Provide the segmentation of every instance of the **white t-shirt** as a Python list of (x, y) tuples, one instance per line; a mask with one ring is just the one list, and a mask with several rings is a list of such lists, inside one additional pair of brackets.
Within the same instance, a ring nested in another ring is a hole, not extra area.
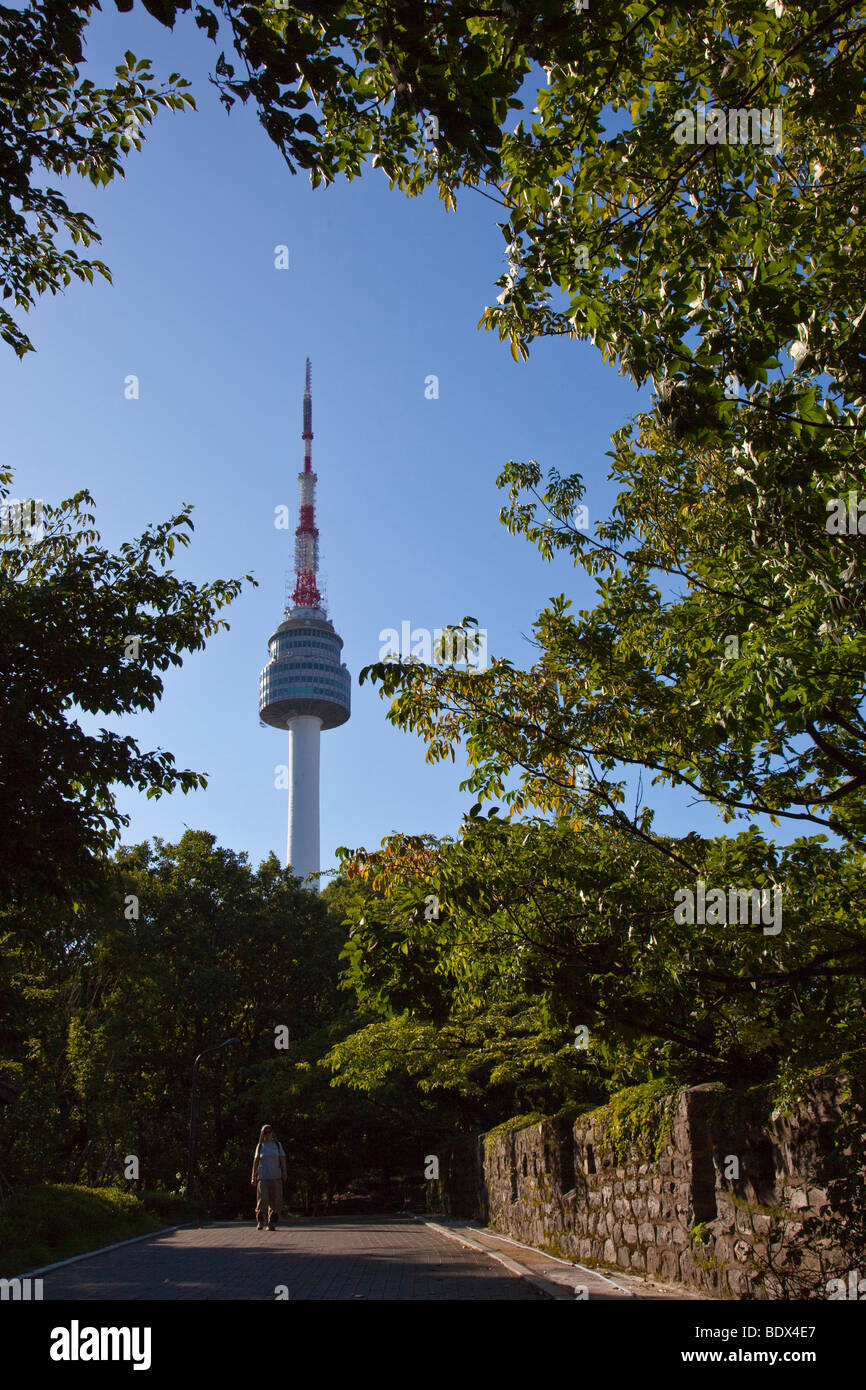
[(258, 1180), (272, 1180), (281, 1178), (280, 1158), (285, 1156), (282, 1145), (275, 1141), (264, 1141), (259, 1144), (256, 1151), (258, 1158)]

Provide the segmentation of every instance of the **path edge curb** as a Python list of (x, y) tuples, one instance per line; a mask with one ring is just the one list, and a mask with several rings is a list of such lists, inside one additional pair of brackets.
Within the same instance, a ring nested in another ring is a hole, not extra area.
[(472, 1239), (463, 1229), (459, 1231), (440, 1225), (435, 1222), (413, 1214), (413, 1219), (447, 1237), (486, 1255), (500, 1263), (512, 1273), (526, 1280), (545, 1296), (553, 1301), (573, 1301), (571, 1293), (565, 1293), (565, 1286), (549, 1281), (529, 1270), (501, 1252), (493, 1250), (481, 1243)]
[(81, 1253), (41, 1267), (16, 1277), (19, 1281), (32, 1278), (81, 1261), (136, 1243), (163, 1235), (178, 1230), (200, 1225), (201, 1223), (193, 1221), (162, 1228), (97, 1249)]

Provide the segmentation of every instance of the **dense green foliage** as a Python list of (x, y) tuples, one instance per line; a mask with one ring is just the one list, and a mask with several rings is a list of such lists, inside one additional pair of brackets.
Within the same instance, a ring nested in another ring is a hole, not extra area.
[[(178, 845), (148, 844), (122, 850), (106, 868), (100, 896), (35, 939), (6, 932), (0, 939), (0, 1073), (20, 1089), (20, 1100), (0, 1110), (0, 1163), (13, 1186), (36, 1178), (179, 1189), (186, 1180), (190, 1085), (193, 1061), (205, 1048), (234, 1036), (240, 1043), (203, 1059), (200, 1072), (198, 1174), (203, 1195), (213, 1208), (234, 1216), (250, 1209), (252, 1154), (262, 1123), (272, 1123), (287, 1152), (290, 1202), (307, 1209), (362, 1178), (376, 1191), (403, 1180), (407, 1195), (423, 1176), (424, 1139), (438, 1123), (405, 1087), (386, 1085), (374, 1101), (333, 1089), (319, 1058), (340, 1038), (366, 1020), (338, 988), (339, 954), (346, 933), (339, 923), (339, 884), (318, 896), (307, 891), (271, 857), (254, 871), (243, 856), (219, 848), (208, 833), (188, 831)], [(123, 1180), (129, 1155), (138, 1158), (138, 1182)]]
[[(774, 848), (755, 831), (731, 838), (641, 841), (606, 828), (573, 830), (566, 820), (509, 823), (494, 815), (469, 817), (456, 843), (395, 839), (376, 855), (358, 854), (346, 862), (360, 888), (346, 953), (359, 998), (382, 1015), (382, 1021), (337, 1045), (332, 1054), (340, 1079), (357, 1086), (374, 1085), (390, 1072), (408, 1069), (426, 1091), (453, 1088), (473, 1096), (505, 1079), (528, 1088), (531, 1078), (544, 1078), (553, 1096), (564, 1100), (661, 1077), (687, 1084), (714, 1079), (737, 1082), (775, 1078), (792, 1069), (806, 1071), (864, 1049), (863, 932), (847, 907), (858, 892), (862, 857), (812, 839)], [(674, 921), (675, 892), (701, 879), (711, 887), (763, 886), (781, 884), (779, 932), (771, 921), (720, 924)], [(589, 1030), (585, 1047), (574, 1045), (579, 1027)], [(425, 918), (431, 899), (437, 903), (438, 921)]]
[(175, 1224), (182, 1224), (205, 1216), (204, 1208), (175, 1194), (157, 1191), (126, 1192), (117, 1187), (92, 1188), (47, 1182), (18, 1189), (0, 1206), (0, 1277), (17, 1277), (50, 1263)]
[[(207, 784), (195, 771), (178, 769), (170, 752), (142, 752), (135, 740), (106, 730), (86, 733), (75, 713), (119, 715), (153, 708), (164, 688), (160, 672), (182, 664), (182, 653), (202, 648), (206, 638), (228, 625), (215, 615), (238, 595), (243, 580), (218, 580), (202, 586), (180, 579), (166, 566), (178, 545), (188, 546), (193, 525), (189, 505), (168, 522), (154, 525), (113, 554), (100, 547), (86, 491), (56, 505), (44, 504), (41, 532), (6, 535), (0, 548), (0, 789), (0, 929), (43, 931), (45, 906), (53, 899), (70, 904), (90, 891), (100, 876), (102, 856), (116, 843), (126, 819), (116, 807), (115, 785), (135, 786), (151, 797)], [(0, 469), (0, 504), (7, 495), (12, 474)]]

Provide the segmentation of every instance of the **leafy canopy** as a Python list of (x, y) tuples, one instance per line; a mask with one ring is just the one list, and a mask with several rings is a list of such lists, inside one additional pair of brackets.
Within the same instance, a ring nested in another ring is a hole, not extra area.
[[(86, 29), (97, 3), (69, 3), (65, 0), (36, 0), (20, 10), (0, 5), (0, 281), (3, 303), (0, 307), (0, 335), (21, 358), (34, 347), (6, 305), (28, 311), (42, 292), (58, 293), (75, 278), (93, 283), (94, 272), (110, 280), (110, 272), (102, 260), (83, 259), (75, 248), (100, 241), (94, 222), (86, 213), (72, 211), (63, 192), (42, 180), (76, 173), (99, 187), (124, 174), (122, 161), (132, 148), (142, 148), (142, 132), (160, 107), (176, 110), (195, 105), (186, 82), (174, 72), (163, 86), (155, 86), (149, 60), (138, 61), (130, 51), (116, 68), (116, 81), (111, 88), (100, 88), (81, 75)], [(73, 245), (64, 245), (64, 233)]]
[[(695, 835), (650, 846), (608, 829), (575, 831), (563, 820), (510, 823), (493, 814), (467, 816), (456, 842), (394, 835), (376, 853), (344, 850), (344, 868), (359, 890), (346, 949), (347, 978), (378, 1019), (336, 1046), (329, 1055), (339, 1081), (372, 1089), (390, 1074), (414, 1074), (421, 1090), (484, 1095), (504, 1083), (545, 1086), (560, 1101), (662, 1076), (687, 1083), (717, 1078), (738, 1084), (768, 1080), (784, 1071), (834, 1064), (844, 1052), (862, 1050), (866, 943), (848, 908), (862, 870), (862, 853), (828, 848), (819, 836), (776, 849), (756, 831), (709, 841)], [(767, 893), (765, 918), (730, 922), (675, 921), (677, 892), (701, 879), (710, 888), (753, 888)], [(775, 886), (780, 888), (778, 919), (770, 921)], [(578, 1027), (588, 1031), (587, 1047), (574, 1046)]]
[[(206, 639), (228, 625), (217, 614), (239, 595), (244, 579), (217, 580), (203, 586), (181, 579), (166, 567), (177, 545), (188, 546), (193, 525), (189, 505), (169, 521), (153, 526), (113, 554), (101, 547), (88, 510), (92, 497), (83, 491), (57, 505), (44, 504), (42, 537), (13, 534), (0, 545), (0, 777), (0, 879), (4, 910), (25, 919), (33, 903), (49, 897), (74, 898), (100, 877), (98, 861), (116, 842), (128, 819), (117, 810), (115, 785), (136, 787), (151, 797), (207, 785), (204, 775), (177, 768), (173, 756), (164, 750), (142, 751), (134, 738), (103, 729), (86, 733), (78, 713), (116, 715), (153, 709), (163, 690), (162, 671), (182, 664), (182, 653), (203, 648)], [(6, 495), (10, 474), (0, 474), (0, 499)]]

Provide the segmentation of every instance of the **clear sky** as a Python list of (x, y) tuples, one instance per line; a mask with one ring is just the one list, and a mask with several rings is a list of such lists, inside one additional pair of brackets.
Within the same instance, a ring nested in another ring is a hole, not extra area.
[[(176, 70), (192, 81), (198, 112), (160, 113), (120, 179), (101, 191), (74, 179), (70, 204), (94, 215), (114, 284), (74, 285), (62, 296), (45, 298), (24, 324), (38, 350), (20, 364), (7, 347), (0, 356), (3, 456), (17, 470), (13, 495), (58, 500), (85, 486), (93, 494), (101, 537), (112, 549), (192, 501), (197, 531), (173, 567), (200, 583), (253, 570), (259, 582), (226, 610), (231, 627), (165, 677), (165, 694), (155, 713), (108, 724), (211, 778), (207, 790), (154, 801), (122, 788), (119, 803), (131, 817), (126, 843), (157, 835), (175, 841), (186, 826), (213, 831), (220, 843), (259, 859), (272, 850), (285, 860), (287, 791), (275, 789), (277, 767), (287, 762), (287, 737), (258, 723), (257, 687), (269, 637), (281, 619), (297, 515), (304, 358), (312, 357), (314, 444), (321, 555), (329, 608), (354, 680), (351, 722), (322, 736), (322, 865), (331, 866), (337, 844), (374, 847), (393, 830), (453, 834), (473, 798), (458, 790), (464, 764), (427, 765), (421, 740), (393, 729), (372, 685), (356, 686), (359, 669), (378, 658), (380, 631), (406, 622), (433, 630), (472, 613), (487, 630), (490, 653), (531, 665), (530, 625), (550, 594), (566, 592), (577, 608), (592, 604), (591, 582), (563, 558), (551, 565), (500, 525), (496, 474), (512, 458), (585, 475), (592, 524), (608, 511), (609, 434), (646, 401), (589, 346), (551, 339), (534, 345), (529, 363), (514, 363), (506, 345), (475, 327), (505, 267), (498, 209), (476, 192), (465, 192), (456, 213), (447, 214), (434, 193), (408, 201), (375, 170), (353, 183), (313, 190), (305, 173), (291, 175), (250, 109), (225, 113), (207, 79), (218, 51), (186, 15), (169, 32), (139, 8), (123, 16), (107, 5), (89, 29), (89, 76), (104, 83), (126, 49), (153, 60), (157, 77)], [(658, 830), (722, 832), (716, 814), (657, 790)], [(276, 530), (273, 514), (282, 503), (290, 507), (291, 530)], [(124, 381), (132, 373), (140, 379), (139, 400), (125, 399)], [(288, 246), (289, 270), (275, 269), (275, 247)], [(425, 398), (425, 378), (439, 377), (439, 399)]]

